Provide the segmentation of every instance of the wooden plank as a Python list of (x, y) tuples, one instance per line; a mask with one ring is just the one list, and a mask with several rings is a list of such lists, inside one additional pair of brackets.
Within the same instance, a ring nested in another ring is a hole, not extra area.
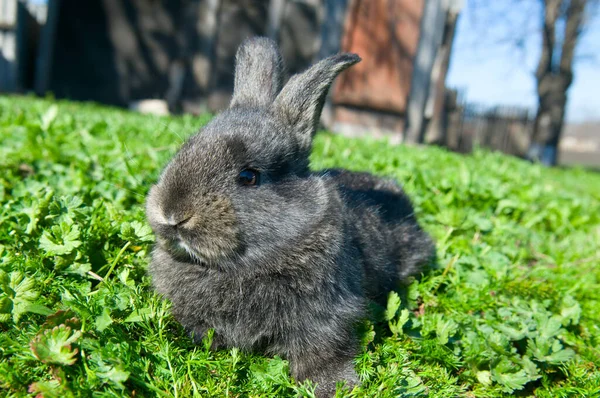
[(322, 59), (334, 54), (340, 52), (343, 34), (344, 34), (344, 24), (346, 20), (349, 0), (325, 0), (324, 4), (325, 10), (324, 20), (321, 25), (321, 30), (320, 34), (321, 38), (321, 46), (318, 55), (318, 59)]
[(363, 61), (341, 74), (334, 89), (332, 100), (333, 104), (350, 106), (400, 114), (405, 113), (413, 66), (413, 58), (416, 54), (423, 8), (423, 0), (354, 0), (350, 6), (342, 47), (343, 51), (358, 53)]
[(15, 24), (6, 23), (2, 22), (0, 22), (0, 31), (10, 31), (14, 30), (15, 26)]
[(0, 28), (11, 28), (15, 26), (16, 20), (17, 0), (0, 0)]
[(0, 91), (6, 92), (10, 92), (14, 91), (15, 87), (15, 37), (14, 32), (0, 32)]
[(30, 9), (23, 2), (19, 2), (17, 12), (16, 45), (16, 59), (15, 90), (18, 91), (32, 90), (35, 70), (35, 60), (37, 53), (40, 37), (41, 27), (37, 20), (32, 14)]
[(446, 11), (441, 5), (441, 0), (427, 0), (425, 4), (423, 17), (421, 21), (421, 27), (417, 53), (413, 62), (414, 66), (412, 76), (407, 113), (407, 129), (404, 136), (405, 141), (411, 143), (422, 143), (424, 136), (424, 113), (426, 104), (428, 97), (432, 71), (437, 53), (442, 40), (444, 25), (445, 25)]
[(34, 91), (39, 95), (43, 95), (47, 92), (50, 82), (52, 59), (54, 49), (56, 29), (59, 16), (60, 4), (60, 0), (48, 0), (47, 17), (46, 22), (42, 30), (39, 49), (35, 71)]

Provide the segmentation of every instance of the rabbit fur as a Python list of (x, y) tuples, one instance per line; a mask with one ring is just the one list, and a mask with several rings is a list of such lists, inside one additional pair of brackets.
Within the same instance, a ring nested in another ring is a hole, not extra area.
[[(295, 75), (283, 86), (283, 67), (280, 54), (274, 42), (264, 38), (254, 38), (243, 43), (237, 52), (234, 91), (230, 106), (184, 144), (164, 170), (158, 182), (150, 189), (146, 206), (148, 220), (156, 235), (156, 243), (149, 268), (155, 290), (170, 300), (174, 316), (198, 342), (210, 328), (214, 329), (213, 348), (232, 347), (288, 358), (292, 376), (299, 381), (310, 379), (317, 384), (317, 396), (334, 396), (337, 381), (346, 381), (349, 388), (359, 383), (352, 361), (360, 349), (354, 326), (366, 317), (366, 305), (370, 299), (385, 304), (388, 293), (409, 276), (417, 274), (434, 256), (434, 244), (418, 225), (409, 199), (395, 182), (368, 174), (341, 170), (309, 171), (309, 156), (313, 139), (328, 89), (337, 75), (361, 59), (355, 54), (338, 54), (322, 60), (301, 74)], [(240, 173), (248, 169), (260, 180), (254, 185), (240, 184)]]

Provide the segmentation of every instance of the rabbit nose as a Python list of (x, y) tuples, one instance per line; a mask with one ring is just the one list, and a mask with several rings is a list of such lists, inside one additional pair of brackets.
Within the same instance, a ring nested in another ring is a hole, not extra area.
[(175, 216), (171, 216), (168, 220), (168, 225), (176, 229), (183, 226), (184, 225), (192, 218), (192, 216), (180, 218), (176, 218)]

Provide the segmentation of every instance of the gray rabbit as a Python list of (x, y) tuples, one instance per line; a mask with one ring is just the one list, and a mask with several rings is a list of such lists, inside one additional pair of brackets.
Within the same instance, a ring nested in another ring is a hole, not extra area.
[(360, 349), (354, 326), (367, 316), (366, 307), (369, 300), (385, 304), (388, 293), (409, 276), (417, 273), (434, 257), (434, 244), (417, 224), (410, 201), (395, 182), (367, 174), (341, 170), (309, 171), (309, 153), (327, 92), (337, 74), (361, 60), (356, 54), (339, 54), (322, 60), (301, 74), (295, 75), (283, 86), (283, 65), (277, 46), (269, 39), (255, 38), (245, 42), (237, 52), (234, 91), (230, 107), (187, 141), (167, 166), (147, 197), (147, 216), (157, 240), (149, 269), (156, 291), (171, 300), (173, 316), (199, 341), (209, 328), (214, 328), (213, 348), (232, 347), (288, 358), (293, 378), (299, 381), (309, 379), (317, 383), (317, 396), (334, 396), (337, 381), (346, 381), (349, 388), (359, 383), (352, 361)]

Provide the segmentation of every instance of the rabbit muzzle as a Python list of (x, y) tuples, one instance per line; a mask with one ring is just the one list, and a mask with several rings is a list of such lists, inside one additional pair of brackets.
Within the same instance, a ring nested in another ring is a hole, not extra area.
[(158, 244), (179, 260), (195, 263), (212, 264), (218, 264), (221, 260), (233, 258), (242, 247), (236, 214), (230, 201), (225, 195), (213, 194), (194, 195), (189, 198), (181, 198), (176, 206), (172, 200), (164, 200), (163, 189), (159, 184), (151, 189), (147, 202), (147, 213), (149, 223), (156, 235)]

